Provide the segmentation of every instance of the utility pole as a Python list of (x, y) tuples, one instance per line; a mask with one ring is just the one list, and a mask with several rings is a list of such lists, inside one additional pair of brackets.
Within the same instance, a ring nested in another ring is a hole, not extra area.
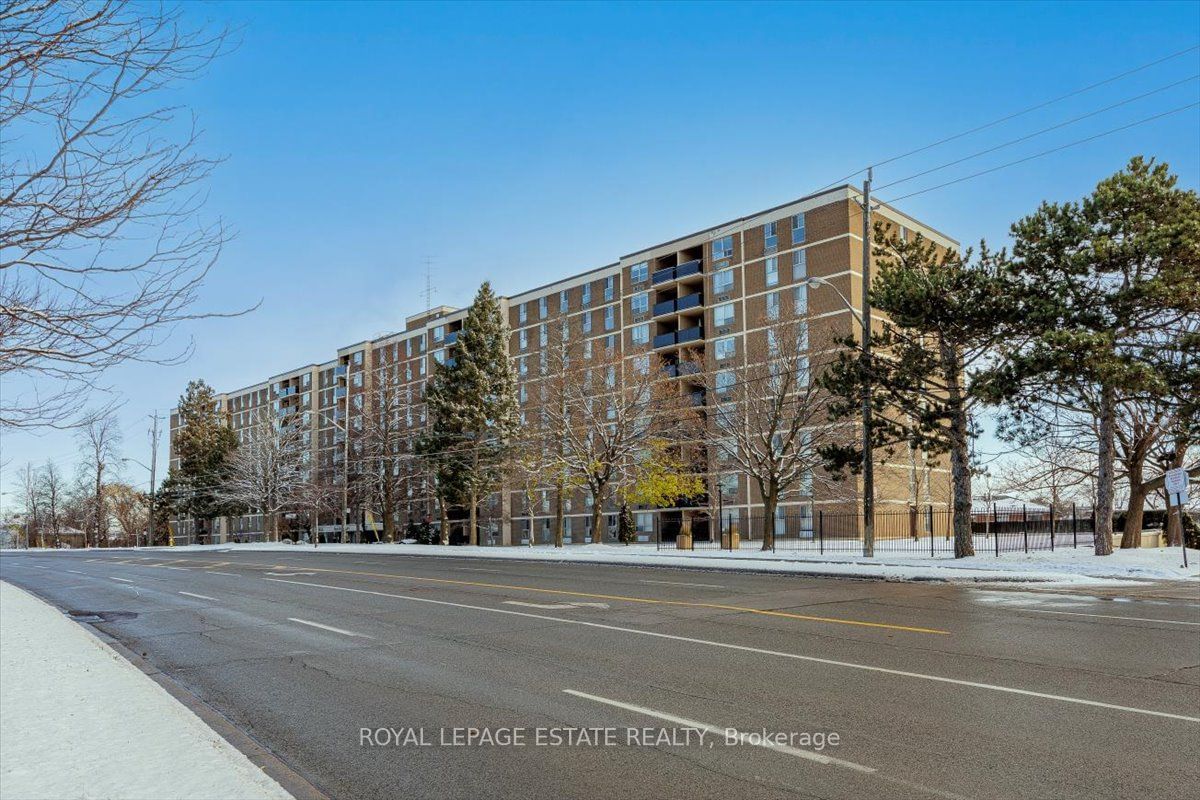
[(151, 415), (152, 427), (150, 434), (151, 442), (150, 477), (149, 512), (146, 546), (153, 546), (153, 533), (155, 522), (156, 482), (156, 463), (159, 440), (159, 430), (158, 426), (159, 416), (156, 411)]
[(874, 556), (874, 534), (873, 497), (874, 492), (873, 469), (871, 387), (868, 379), (869, 374), (871, 350), (871, 307), (869, 299), (872, 241), (870, 189), (874, 171), (869, 166), (863, 186), (862, 209), (863, 226), (862, 243), (862, 291), (861, 312), (862, 338), (860, 359), (862, 374), (862, 472), (863, 494), (863, 552), (866, 557)]

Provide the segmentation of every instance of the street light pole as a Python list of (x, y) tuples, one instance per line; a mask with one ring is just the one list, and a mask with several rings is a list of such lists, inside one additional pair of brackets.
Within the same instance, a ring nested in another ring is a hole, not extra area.
[(873, 511), (874, 501), (871, 388), (869, 381), (871, 346), (871, 307), (869, 299), (872, 239), (870, 187), (873, 175), (869, 167), (863, 185), (862, 211), (863, 223), (862, 246), (862, 295), (861, 302), (862, 344), (860, 356), (861, 369), (862, 457), (863, 496), (863, 556), (870, 557), (874, 555), (874, 518)]
[(149, 513), (148, 517), (146, 547), (153, 546), (153, 533), (155, 522), (156, 484), (156, 464), (159, 435), (158, 423), (159, 417), (156, 411), (152, 416), (151, 444), (152, 450), (151, 454), (150, 473)]

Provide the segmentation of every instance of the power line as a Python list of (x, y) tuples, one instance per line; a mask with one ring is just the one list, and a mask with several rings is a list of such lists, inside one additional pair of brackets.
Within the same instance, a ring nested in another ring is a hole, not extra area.
[(1200, 102), (1195, 102), (1173, 109), (1112, 129), (1022, 158), (930, 187), (887, 200), (888, 203), (895, 203), (905, 199), (969, 180), (1042, 157), (1068, 148), (1076, 146), (1178, 113), (1200, 106)]
[(1192, 81), (1200, 79), (1200, 72), (1185, 79), (1173, 82), (1144, 93), (1126, 99), (1097, 110), (1075, 117), (1020, 137), (922, 171), (891, 182), (877, 188), (882, 190), (964, 162), (1030, 139), (1089, 118)]
[[(993, 127), (1108, 84), (1195, 51), (1200, 50), (1200, 44), (1192, 46), (1056, 97), (995, 119), (975, 127), (869, 165), (869, 167), (879, 167), (937, 147)], [(822, 187), (822, 190), (838, 185), (866, 170), (866, 166)]]

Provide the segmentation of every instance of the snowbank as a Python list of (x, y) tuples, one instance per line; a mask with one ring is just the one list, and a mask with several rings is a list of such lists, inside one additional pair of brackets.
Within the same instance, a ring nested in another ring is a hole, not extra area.
[(745, 546), (737, 552), (714, 550), (681, 551), (668, 549), (658, 550), (652, 545), (572, 545), (559, 549), (542, 545), (535, 547), (452, 547), (406, 544), (321, 544), (318, 548), (284, 543), (254, 543), (250, 544), (194, 545), (150, 549), (168, 552), (199, 551), (269, 551), (301, 556), (312, 553), (351, 553), (432, 556), (678, 567), (683, 568), (800, 574), (897, 580), (926, 580), (980, 582), (1011, 581), (1095, 585), (1161, 580), (1194, 581), (1200, 588), (1200, 551), (1188, 550), (1188, 569), (1184, 569), (1179, 548), (1143, 548), (1117, 551), (1110, 557), (1097, 557), (1087, 548), (1000, 554), (999, 558), (986, 551), (967, 559), (917, 557), (885, 552), (871, 559), (853, 555), (782, 551), (771, 553)]
[(0, 582), (0, 777), (4, 798), (142, 798), (155, 800), (229, 798), (249, 800), (291, 798), (287, 792), (145, 674), (57, 610), (12, 585)]

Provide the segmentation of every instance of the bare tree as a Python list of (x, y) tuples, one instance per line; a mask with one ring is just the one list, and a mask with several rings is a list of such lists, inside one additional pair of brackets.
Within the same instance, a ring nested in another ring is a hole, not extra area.
[(789, 495), (812, 496), (814, 483), (832, 488), (836, 484), (821, 468), (824, 461), (820, 451), (825, 445), (843, 442), (850, 435), (848, 427), (837, 427), (829, 421), (829, 396), (812, 378), (813, 369), (807, 322), (789, 308), (772, 312), (783, 317), (770, 321), (766, 328), (746, 334), (743, 340), (745, 351), (724, 362), (709, 361), (705, 374), (708, 392), (713, 401), (707, 432), (713, 453), (749, 477), (761, 497), (764, 516), (763, 550), (773, 548), (776, 510), (780, 501)]
[[(685, 439), (684, 431), (697, 416), (680, 386), (666, 379), (655, 356), (647, 350), (630, 353), (606, 344), (605, 339), (592, 339), (543, 349), (547, 364), (540, 387), (542, 407), (546, 416), (546, 429), (562, 439), (555, 456), (561, 467), (557, 481), (565, 486), (574, 483), (584, 488), (591, 500), (590, 516), (592, 543), (603, 542), (603, 513), (623, 477), (633, 474), (628, 467), (654, 440), (673, 441)], [(562, 491), (558, 491), (560, 509)]]
[(107, 546), (108, 518), (105, 488), (105, 474), (120, 461), (121, 432), (116, 419), (110, 412), (90, 416), (77, 435), (84, 460), (81, 464), (82, 474), (86, 475), (90, 484), (87, 496), (87, 517), (85, 533), (90, 533), (91, 547)]
[(179, 8), (114, 0), (0, 0), (0, 128), (5, 134), (0, 153), (0, 378), (7, 384), (0, 406), (0, 428), (71, 425), (87, 394), (105, 369), (127, 361), (176, 362), (189, 355), (190, 347), (165, 356), (160, 348), (177, 322), (213, 315), (193, 310), (199, 289), (228, 236), (220, 222), (202, 222), (203, 184), (216, 162), (196, 154), (197, 131), (180, 119), (180, 109), (162, 102), (176, 84), (198, 76), (227, 46), (226, 31), (188, 30)]
[(67, 495), (69, 490), (65, 479), (61, 471), (53, 461), (47, 461), (40, 474), (39, 488), (46, 511), (46, 521), (48, 525), (52, 543), (54, 547), (59, 547), (63, 506), (68, 500)]
[(397, 364), (384, 363), (375, 371), (368, 393), (368, 408), (364, 415), (364, 427), (359, 436), (365, 488), (368, 501), (383, 520), (383, 539), (388, 542), (396, 541), (396, 517), (406, 490), (415, 476), (415, 459), (412, 446), (415, 436), (413, 424), (413, 388), (403, 381)]
[(248, 438), (239, 445), (229, 458), (227, 474), (216, 493), (221, 502), (262, 514), (267, 541), (278, 541), (278, 516), (285, 509), (299, 506), (304, 499), (310, 474), (304, 431), (296, 419), (281, 420), (267, 407), (262, 407), (256, 413), (247, 429)]
[(124, 545), (136, 545), (143, 530), (147, 530), (149, 521), (149, 509), (146, 495), (126, 483), (112, 482), (105, 487), (112, 516), (121, 531)]
[(42, 527), (42, 511), (41, 507), (42, 497), (39, 471), (30, 463), (26, 463), (20, 473), (20, 487), (23, 510), (22, 516), (24, 532), (25, 547), (36, 547), (45, 547), (44, 534)]

